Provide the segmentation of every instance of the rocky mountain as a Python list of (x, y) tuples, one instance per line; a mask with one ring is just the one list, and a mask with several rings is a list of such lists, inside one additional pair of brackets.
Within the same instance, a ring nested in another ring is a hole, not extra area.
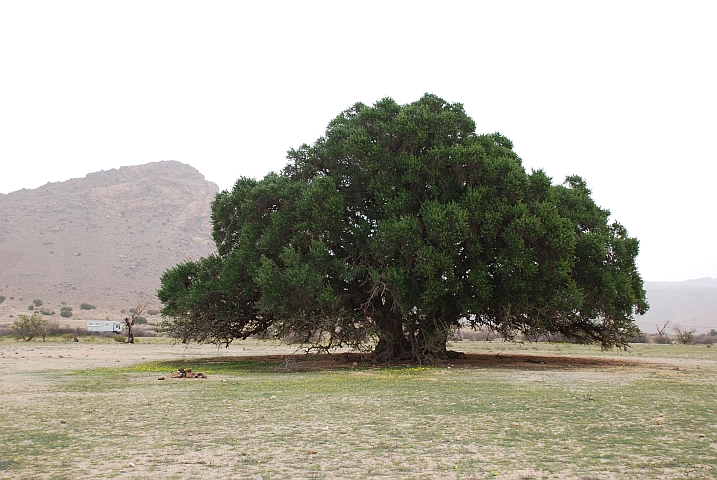
[(711, 278), (704, 278), (677, 282), (644, 282), (650, 309), (646, 314), (638, 319), (638, 324), (645, 333), (656, 333), (657, 326), (662, 327), (665, 322), (669, 322), (667, 333), (673, 333), (672, 327), (679, 326), (688, 330), (693, 329), (701, 333), (717, 328), (717, 279)]
[(164, 161), (148, 164), (92, 173), (84, 178), (49, 184), (33, 190), (23, 190), (0, 196), (0, 295), (7, 298), (0, 306), (0, 322), (10, 314), (14, 299), (16, 309), (38, 298), (57, 311), (61, 301), (76, 308), (81, 303), (89, 303), (107, 311), (136, 305), (140, 301), (148, 301), (158, 309), (156, 297), (160, 276), (164, 270), (182, 261), (208, 255), (216, 249), (211, 236), (210, 205), (219, 188), (207, 180), (193, 167), (174, 161)]

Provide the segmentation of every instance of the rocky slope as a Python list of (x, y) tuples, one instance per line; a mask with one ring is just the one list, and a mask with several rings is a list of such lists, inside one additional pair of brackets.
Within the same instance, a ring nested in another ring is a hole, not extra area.
[(0, 196), (0, 295), (7, 298), (0, 306), (0, 323), (21, 308), (25, 312), (33, 299), (41, 299), (47, 308), (59, 312), (61, 301), (72, 307), (79, 314), (79, 304), (84, 302), (96, 305), (103, 312), (130, 308), (140, 301), (149, 301), (153, 308), (160, 308), (156, 296), (161, 272), (182, 261), (207, 255), (216, 249), (211, 237), (210, 204), (219, 188), (192, 167), (173, 160), (92, 173), (84, 178), (49, 184), (33, 190), (23, 190)]

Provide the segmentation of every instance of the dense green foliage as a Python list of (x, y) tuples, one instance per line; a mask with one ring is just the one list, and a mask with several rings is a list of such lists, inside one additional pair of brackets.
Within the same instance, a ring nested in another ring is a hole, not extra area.
[(359, 348), (373, 344), (379, 358), (444, 356), (447, 334), (461, 323), (492, 328), (508, 339), (517, 334), (561, 333), (582, 342), (599, 342), (605, 347), (622, 344), (636, 331), (632, 315), (647, 311), (642, 281), (635, 266), (638, 244), (619, 223), (608, 224), (609, 212), (596, 206), (582, 178), (570, 176), (563, 185), (554, 185), (543, 171), (527, 173), (508, 139), (499, 134), (476, 135), (474, 123), (460, 106), (427, 94), (417, 102), (402, 106), (387, 98), (370, 107), (359, 103), (335, 118), (317, 143), (287, 152), (290, 162), (281, 174), (270, 174), (260, 181), (240, 177), (232, 191), (219, 193), (211, 208), (218, 254), (178, 265), (163, 274), (159, 298), (164, 304), (164, 329), (187, 340), (225, 342), (259, 333), (299, 336), (323, 349), (346, 344)]
[(62, 316), (64, 318), (69, 318), (73, 316), (72, 309), (72, 308), (67, 306), (63, 306), (62, 308), (61, 306), (60, 316)]

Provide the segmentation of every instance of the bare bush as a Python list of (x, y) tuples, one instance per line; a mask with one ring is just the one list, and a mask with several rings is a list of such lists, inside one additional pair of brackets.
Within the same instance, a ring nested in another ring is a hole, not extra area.
[(154, 329), (145, 327), (137, 326), (134, 329), (134, 336), (137, 337), (156, 337), (157, 333)]
[(628, 338), (628, 343), (649, 343), (649, 336), (646, 334), (642, 332), (639, 333), (641, 334)]
[(452, 341), (490, 341), (496, 338), (496, 334), (490, 329), (486, 327), (481, 327), (476, 329), (466, 328), (461, 328), (455, 331), (452, 337)]
[(660, 326), (656, 325), (657, 330), (657, 334), (652, 336), (654, 343), (661, 344), (667, 344), (671, 343), (672, 339), (669, 335), (665, 333), (668, 325), (669, 325), (669, 321), (666, 321), (661, 328)]
[(711, 344), (717, 343), (717, 337), (706, 333), (705, 333), (698, 335), (694, 336), (693, 341), (694, 344), (713, 345)]
[(689, 329), (691, 330), (683, 329), (681, 326), (677, 325), (673, 327), (673, 331), (676, 333), (677, 341), (682, 344), (689, 344), (693, 343), (694, 339), (694, 333), (697, 331), (694, 329)]

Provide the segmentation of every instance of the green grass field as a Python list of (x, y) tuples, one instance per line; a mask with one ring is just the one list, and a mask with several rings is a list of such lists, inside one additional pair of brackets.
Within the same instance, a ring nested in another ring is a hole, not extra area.
[[(58, 374), (47, 371), (28, 373), (0, 389), (0, 478), (319, 478), (448, 478), (452, 479), (527, 478), (621, 479), (626, 478), (717, 478), (717, 347), (638, 345), (630, 352), (601, 353), (598, 349), (567, 345), (522, 345), (461, 341), (462, 350), (507, 358), (519, 352), (562, 356), (560, 363), (504, 365), (499, 359), (490, 367), (458, 365), (381, 367), (365, 363), (338, 369), (288, 368), (287, 362), (232, 359), (203, 359), (145, 363), (123, 368), (86, 370)], [(578, 355), (630, 360), (625, 367), (616, 362), (578, 368), (562, 362)], [(209, 379), (156, 380), (181, 366), (207, 372)]]

